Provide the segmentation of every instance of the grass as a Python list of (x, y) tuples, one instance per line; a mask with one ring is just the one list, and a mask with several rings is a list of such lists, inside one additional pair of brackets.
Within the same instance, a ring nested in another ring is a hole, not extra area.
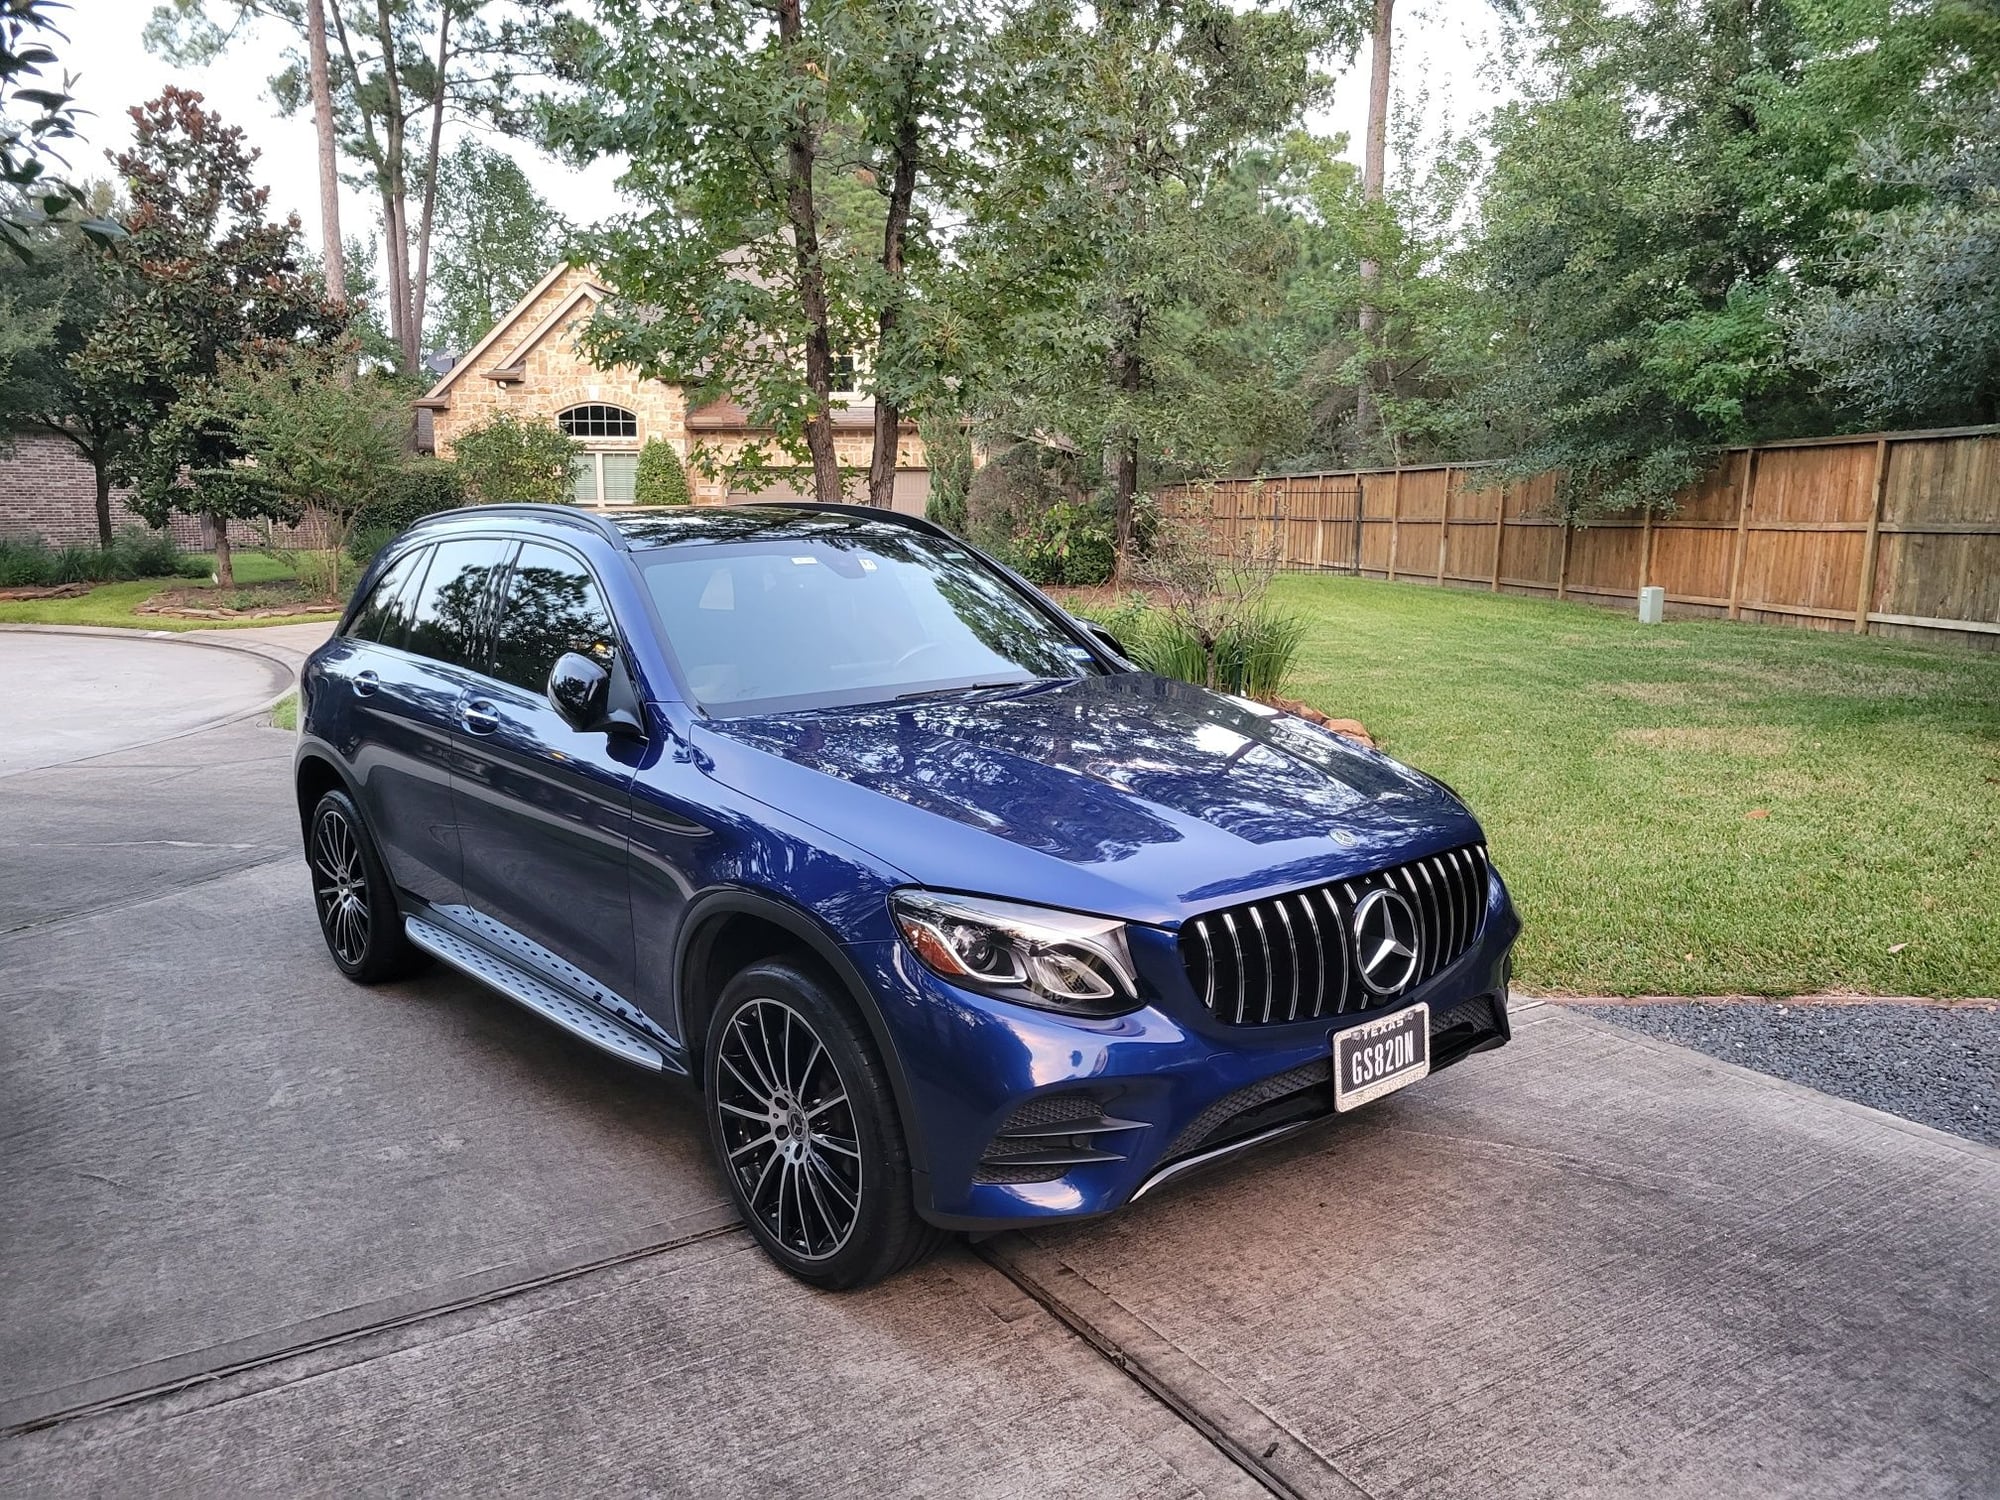
[(298, 724), (299, 699), (297, 693), (293, 692), (282, 698), (271, 707), (270, 720), (272, 727), (289, 732), (297, 731)]
[[(207, 619), (138, 613), (138, 606), (165, 590), (189, 586), (189, 579), (153, 578), (104, 585), (77, 596), (53, 599), (0, 601), (0, 623), (78, 625), (177, 631), (280, 625), (334, 619), (334, 615), (324, 612), (242, 620)], [(268, 553), (240, 550), (233, 557), (236, 582), (241, 585), (282, 581), (294, 577), (293, 572)]]
[(2000, 995), (2000, 654), (1776, 627), (1681, 621), (1653, 627), (1593, 607), (1342, 578), (1282, 576), (1272, 600), (1309, 620), (1287, 691), (1332, 715), (1362, 719), (1389, 752), (1453, 784), (1479, 815), (1524, 919), (1516, 976), (1528, 988), (1611, 994), (1804, 993), (1827, 990), (1944, 996)]

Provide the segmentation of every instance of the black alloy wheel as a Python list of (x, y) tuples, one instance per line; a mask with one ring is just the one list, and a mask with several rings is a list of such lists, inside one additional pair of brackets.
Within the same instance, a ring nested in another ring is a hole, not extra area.
[(328, 950), (342, 973), (359, 982), (371, 983), (408, 973), (420, 958), (407, 941), (392, 889), (356, 806), (346, 792), (334, 791), (324, 794), (314, 808), (307, 830), (306, 849), (313, 882), (315, 907)]
[(798, 962), (776, 959), (747, 968), (726, 986), (709, 1030), (705, 1051), (707, 1108), (715, 1152), (739, 1212), (773, 1260), (797, 1277), (830, 1290), (862, 1286), (893, 1274), (930, 1251), (942, 1236), (915, 1213), (908, 1157), (892, 1092), (868, 1034), (851, 1007), (814, 969)]

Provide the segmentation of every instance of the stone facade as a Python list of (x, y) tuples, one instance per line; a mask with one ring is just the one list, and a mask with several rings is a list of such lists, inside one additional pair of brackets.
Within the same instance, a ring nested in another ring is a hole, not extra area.
[[(726, 470), (737, 454), (769, 438), (724, 404), (691, 412), (681, 388), (642, 377), (630, 368), (602, 369), (590, 363), (578, 347), (575, 334), (607, 291), (585, 269), (569, 267), (552, 272), (429, 392), (420, 405), (432, 414), (435, 451), (447, 459), (457, 438), (503, 414), (524, 420), (551, 419), (579, 405), (602, 404), (631, 412), (638, 419), (636, 436), (582, 438), (591, 452), (636, 453), (649, 438), (666, 438), (685, 462), (705, 454), (720, 477), (703, 474), (701, 463), (689, 463), (689, 483), (697, 505), (785, 498), (798, 492), (782, 481), (754, 494), (730, 483)], [(929, 489), (923, 443), (911, 429), (898, 441), (898, 508), (920, 511)], [(873, 451), (871, 410), (861, 406), (839, 413), (835, 448), (842, 464), (865, 471)], [(865, 488), (865, 480), (854, 479), (848, 488), (857, 499)], [(786, 461), (773, 451), (768, 461), (778, 465)]]

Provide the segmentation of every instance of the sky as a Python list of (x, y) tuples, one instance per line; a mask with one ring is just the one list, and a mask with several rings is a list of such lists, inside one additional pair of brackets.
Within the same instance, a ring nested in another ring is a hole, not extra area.
[[(276, 31), (253, 35), (206, 70), (177, 69), (145, 49), (141, 34), (158, 0), (71, 0), (61, 64), (75, 75), (74, 95), (91, 116), (83, 122), (84, 140), (70, 152), (72, 174), (80, 178), (108, 175), (107, 154), (130, 144), (129, 107), (173, 83), (200, 91), (226, 122), (241, 127), (263, 154), (257, 170), (278, 213), (297, 212), (311, 245), (319, 240), (316, 164), (310, 115), (281, 118), (266, 82), (278, 68), (282, 43)], [(1487, 0), (1403, 0), (1397, 17), (1395, 49), (1397, 87), (1407, 100), (1423, 96), (1426, 129), (1465, 123), (1503, 98), (1503, 88), (1487, 65), (1498, 38)], [(615, 168), (607, 163), (579, 172), (520, 143), (493, 136), (490, 143), (513, 154), (553, 208), (573, 222), (588, 223), (613, 216), (619, 210)], [(1359, 158), (1367, 92), (1367, 49), (1338, 81), (1332, 105), (1311, 122), (1322, 133), (1347, 132), (1350, 157)], [(377, 218), (369, 199), (343, 189), (342, 233), (366, 236)]]

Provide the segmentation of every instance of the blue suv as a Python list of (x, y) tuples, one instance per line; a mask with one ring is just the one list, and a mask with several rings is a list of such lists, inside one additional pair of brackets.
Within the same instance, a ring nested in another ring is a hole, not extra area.
[(335, 635), (304, 667), (295, 785), (319, 919), (335, 964), (365, 984), (441, 959), (623, 1062), (700, 1086), (716, 1159), (746, 1223), (783, 1268), (822, 1287), (854, 1287), (897, 1272), (951, 1230), (983, 1231), (1107, 1213), (1191, 1170), (1359, 1105), (1508, 1038), (1508, 952), (1519, 926), (1472, 815), (1439, 782), (1294, 716), (1135, 670), (1114, 641), (942, 528), (876, 510), (762, 505), (603, 517), (561, 507), (493, 506), (432, 516), (399, 537), (369, 567)]

